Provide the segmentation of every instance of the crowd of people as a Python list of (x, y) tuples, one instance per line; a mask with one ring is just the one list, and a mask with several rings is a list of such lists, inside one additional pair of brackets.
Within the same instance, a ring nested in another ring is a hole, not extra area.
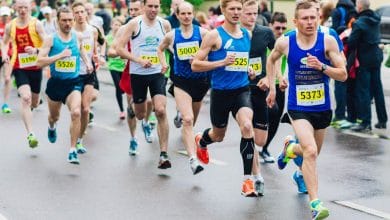
[[(386, 129), (387, 117), (380, 75), (380, 69), (383, 56), (379, 43), (379, 17), (370, 8), (370, 0), (340, 0), (336, 6), (314, 0), (297, 0), (293, 21), (296, 29), (287, 30), (287, 18), (284, 12), (269, 13), (266, 1), (246, 0), (221, 0), (219, 6), (210, 8), (207, 15), (202, 11), (195, 13), (194, 6), (183, 0), (172, 0), (170, 16), (163, 18), (159, 16), (160, 0), (134, 0), (120, 3), (126, 10), (108, 12), (101, 3), (96, 12), (93, 4), (88, 2), (74, 2), (68, 5), (60, 4), (55, 9), (50, 7), (47, 1), (41, 1), (39, 9), (29, 0), (16, 0), (12, 10), (4, 1), (0, 9), (0, 24), (2, 69), (4, 74), (4, 89), (2, 111), (6, 115), (13, 112), (7, 103), (11, 87), (11, 76), (14, 77), (21, 105), (21, 112), (27, 135), (28, 146), (34, 148), (40, 145), (33, 128), (33, 109), (40, 105), (42, 77), (48, 77), (45, 91), (48, 108), (48, 139), (51, 144), (57, 141), (57, 124), (60, 118), (60, 111), (63, 104), (67, 106), (71, 118), (68, 163), (80, 164), (78, 155), (87, 153), (87, 147), (83, 140), (88, 124), (95, 117), (90, 107), (99, 95), (99, 82), (96, 74), (102, 66), (107, 66), (113, 78), (120, 120), (127, 120), (130, 134), (129, 155), (137, 156), (139, 146), (136, 136), (137, 121), (141, 121), (141, 125), (146, 142), (152, 143), (152, 130), (156, 128), (160, 147), (160, 154), (157, 167), (162, 170), (172, 167), (168, 152), (169, 130), (166, 107), (167, 101), (166, 93), (168, 81), (173, 82), (168, 90), (175, 98), (177, 112), (174, 123), (178, 128), (182, 127), (182, 139), (189, 157), (189, 167), (194, 175), (203, 171), (211, 159), (207, 148), (214, 143), (223, 141), (227, 129), (229, 114), (233, 116), (239, 127), (241, 134), (239, 147), (243, 166), (242, 194), (247, 197), (264, 195), (264, 179), (261, 174), (260, 159), (265, 163), (277, 162), (279, 169), (284, 169), (289, 161), (293, 160), (298, 169), (292, 174), (300, 193), (309, 193), (312, 219), (324, 219), (329, 215), (329, 211), (318, 198), (318, 176), (316, 162), (324, 141), (326, 128), (331, 124), (340, 129), (350, 128), (358, 132), (371, 132), (371, 101), (374, 100), (378, 118), (375, 128)], [(281, 153), (276, 160), (268, 150), (281, 122), (291, 123), (295, 134), (287, 136)], [(196, 134), (193, 128), (198, 118), (203, 99), (210, 90), (211, 126)], [(334, 118), (331, 106), (331, 84), (334, 79), (336, 107)], [(123, 92), (126, 96), (127, 108), (123, 104)]]

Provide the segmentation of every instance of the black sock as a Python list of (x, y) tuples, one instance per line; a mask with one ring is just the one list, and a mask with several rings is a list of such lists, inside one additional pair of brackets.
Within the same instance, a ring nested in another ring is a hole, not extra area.
[(200, 141), (200, 145), (202, 148), (206, 148), (207, 146), (208, 145), (212, 143), (213, 143), (213, 142), (210, 137), (209, 134), (209, 130), (210, 132), (211, 128), (207, 128), (209, 129), (206, 129), (203, 133), (202, 137)]
[(167, 153), (168, 152), (162, 151), (160, 152), (160, 156), (164, 156), (164, 157), (168, 156)]
[(240, 148), (240, 152), (242, 156), (243, 161), (244, 175), (251, 175), (253, 162), (254, 150), (254, 139), (252, 138), (241, 138)]

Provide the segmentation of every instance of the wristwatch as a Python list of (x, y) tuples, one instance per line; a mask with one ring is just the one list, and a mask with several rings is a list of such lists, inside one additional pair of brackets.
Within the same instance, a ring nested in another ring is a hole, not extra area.
[(321, 72), (324, 72), (327, 68), (328, 67), (324, 62), (321, 66)]

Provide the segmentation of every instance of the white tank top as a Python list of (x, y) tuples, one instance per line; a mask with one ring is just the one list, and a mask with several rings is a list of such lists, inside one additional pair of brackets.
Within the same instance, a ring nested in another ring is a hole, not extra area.
[(163, 25), (162, 18), (157, 17), (156, 22), (151, 26), (146, 25), (141, 16), (138, 19), (139, 32), (136, 35), (132, 37), (131, 42), (131, 50), (134, 55), (139, 58), (148, 59), (152, 62), (152, 66), (148, 68), (144, 68), (138, 63), (134, 62), (130, 62), (130, 74), (147, 75), (155, 74), (161, 72), (161, 64), (158, 58), (157, 53), (157, 49), (165, 34)]
[[(86, 29), (82, 32), (80, 32), (76, 31), (81, 35), (82, 41), (82, 45), (84, 48), (85, 53), (86, 51), (86, 56), (90, 63), (92, 59), (95, 41), (94, 40), (94, 34), (93, 34), (95, 29), (93, 26), (89, 25), (87, 25)], [(87, 70), (86, 65), (80, 56), (81, 61), (80, 64), (80, 75), (85, 75), (87, 74)]]

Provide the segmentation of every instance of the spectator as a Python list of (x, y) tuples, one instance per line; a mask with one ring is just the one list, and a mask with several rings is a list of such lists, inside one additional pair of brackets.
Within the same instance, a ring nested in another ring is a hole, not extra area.
[(103, 22), (103, 29), (106, 36), (109, 32), (111, 23), (111, 17), (110, 15), (105, 8), (105, 4), (103, 3), (99, 3), (98, 6), (99, 10), (95, 13), (96, 16), (100, 16), (102, 18)]
[(356, 7), (358, 14), (357, 19), (352, 26), (352, 32), (348, 40), (348, 45), (350, 49), (357, 49), (357, 57), (360, 64), (356, 77), (356, 89), (358, 101), (358, 118), (362, 120), (361, 124), (352, 127), (352, 131), (363, 132), (367, 132), (371, 131), (371, 98), (373, 97), (375, 101), (376, 110), (378, 118), (378, 123), (374, 125), (377, 128), (386, 128), (387, 116), (382, 84), (380, 76), (380, 70), (383, 57), (383, 51), (379, 48), (380, 38), (380, 16), (370, 9), (370, 0), (356, 0)]
[(196, 13), (196, 20), (200, 23), (201, 27), (207, 29), (207, 30), (211, 30), (211, 27), (208, 19), (207, 18), (206, 14), (204, 12), (200, 11)]
[(356, 10), (352, 1), (350, 0), (339, 0), (337, 4), (336, 3), (336, 8), (332, 11), (331, 15), (332, 21), (332, 28), (337, 31), (338, 34), (342, 33), (353, 21), (357, 14)]
[(331, 27), (332, 25), (331, 14), (335, 7), (332, 1), (330, 0), (326, 1), (321, 1), (320, 6), (320, 25), (328, 27)]
[(41, 9), (40, 11), (44, 18), (42, 21), (43, 26), (46, 33), (47, 34), (51, 34), (55, 33), (57, 29), (56, 27), (56, 23), (55, 19), (52, 15), (52, 9), (49, 7), (51, 6), (46, 6), (42, 8)]
[(215, 28), (215, 23), (217, 19), (218, 15), (216, 9), (216, 8), (211, 6), (208, 10), (208, 16), (209, 24), (212, 29)]
[(270, 23), (272, 14), (271, 13), (268, 9), (268, 1), (266, 0), (261, 0), (259, 6), (259, 14), (260, 14), (266, 19), (267, 23), (267, 25)]

